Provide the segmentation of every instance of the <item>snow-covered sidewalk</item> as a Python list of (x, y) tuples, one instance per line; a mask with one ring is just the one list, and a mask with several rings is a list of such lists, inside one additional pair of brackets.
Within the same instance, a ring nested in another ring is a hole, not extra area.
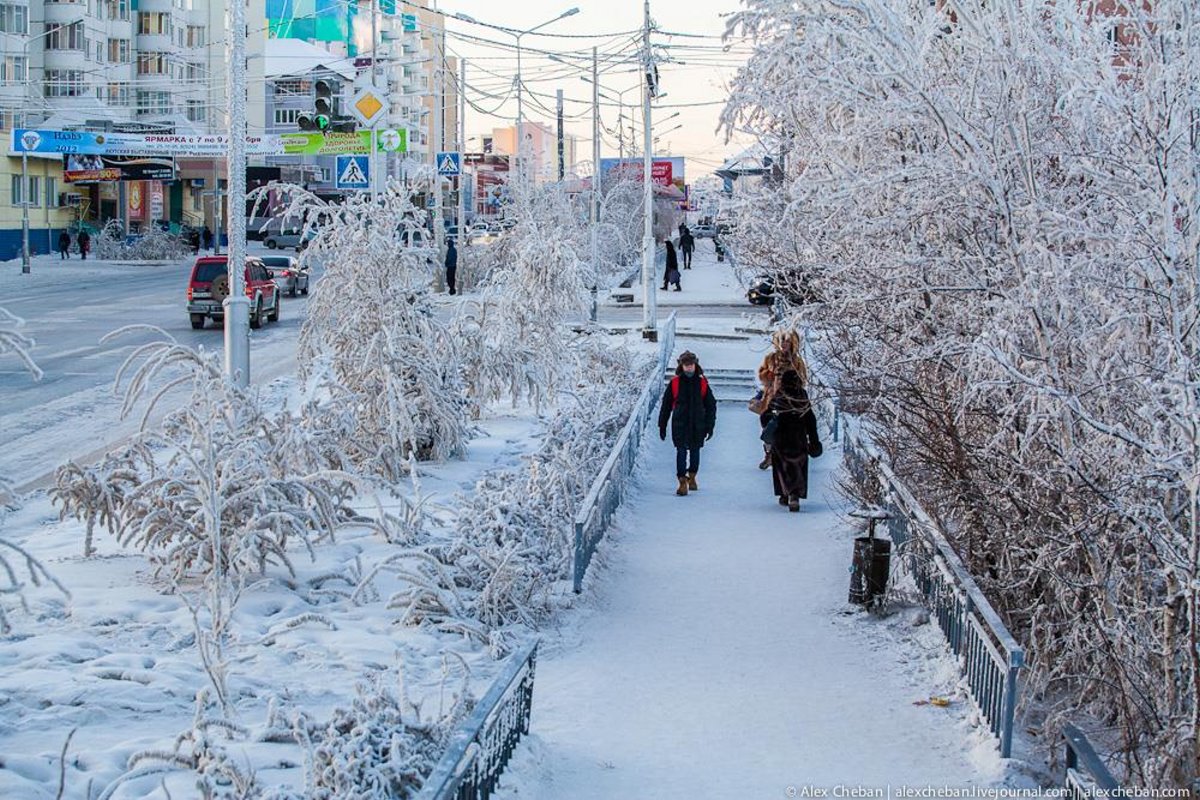
[[(802, 795), (805, 786), (993, 785), (1004, 776), (991, 736), (972, 725), (973, 709), (958, 689), (958, 673), (934, 625), (912, 623), (913, 613), (879, 620), (847, 605), (848, 567), (854, 534), (841, 515), (845, 503), (834, 490), (841, 449), (828, 442), (825, 456), (813, 463), (811, 492), (797, 515), (776, 504), (769, 472), (759, 471), (758, 419), (739, 404), (721, 403), (715, 438), (703, 449), (698, 494), (675, 497), (674, 449), (650, 433), (641, 460), (640, 487), (627, 502), (602, 552), (605, 565), (589, 578), (595, 607), (579, 612), (562, 632), (543, 641), (535, 688), (531, 730), (502, 779), (502, 798), (770, 798)], [(933, 695), (952, 697), (949, 708), (915, 703)]]

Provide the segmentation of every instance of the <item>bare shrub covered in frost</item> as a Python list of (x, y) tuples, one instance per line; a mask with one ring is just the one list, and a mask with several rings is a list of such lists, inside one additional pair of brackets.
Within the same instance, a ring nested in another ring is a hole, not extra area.
[(463, 502), (453, 540), (434, 543), (398, 555), (395, 570), (409, 585), (390, 599), (389, 605), (402, 610), (404, 623), (429, 623), (442, 630), (460, 633), (491, 643), (493, 631), (511, 626), (540, 627), (554, 610), (555, 585), (570, 577), (574, 544), (572, 519), (602, 463), (596, 456), (610, 448), (627, 419), (633, 401), (646, 376), (647, 363), (630, 352), (595, 346), (578, 349), (574, 381), (553, 415), (541, 424), (542, 441), (521, 467), (486, 472)]
[(127, 244), (124, 230), (119, 220), (110, 220), (98, 234), (92, 237), (91, 241), (95, 257), (99, 259), (112, 260), (174, 260), (186, 257), (192, 252), (191, 248), (183, 238), (152, 225), (131, 244)]
[(448, 735), (470, 711), (472, 705), (463, 685), (448, 710), (432, 720), (424, 718), (419, 707), (407, 697), (401, 674), (396, 673), (374, 674), (358, 684), (351, 706), (336, 708), (328, 721), (317, 723), (302, 715), (294, 723), (295, 735), (305, 751), (306, 797), (310, 800), (385, 800), (414, 797), (444, 752)]
[(913, 485), (1031, 655), (1030, 697), (1051, 713), (1046, 729), (1056, 731), (1063, 717), (1091, 713), (1111, 734), (1130, 782), (1152, 786), (1189, 786), (1200, 774), (1200, 406), (1197, 270), (1200, 238), (1200, 140), (1195, 129), (1200, 81), (1200, 22), (1189, 0), (1124, 5), (1120, 21), (1097, 15), (1090, 4), (1043, 2), (954, 5), (954, 14), (905, 0), (750, 1), (731, 26), (756, 41), (756, 52), (736, 81), (724, 123), (769, 141), (787, 156), (784, 181), (748, 203), (737, 235), (739, 251), (751, 252), (784, 283), (797, 279), (825, 302), (803, 308), (803, 317), (829, 334), (828, 358), (845, 394), (868, 414), (901, 475)]
[(491, 256), (495, 264), (480, 291), (480, 299), (465, 304), (455, 327), (456, 336), (463, 344), (464, 374), (475, 406), (507, 396), (515, 403), (523, 397), (540, 406), (563, 383), (572, 357), (564, 337), (563, 322), (570, 315), (579, 315), (587, 308), (590, 274), (583, 257), (586, 242), (579, 210), (558, 186), (513, 189), (511, 208), (519, 223), (495, 244)]
[[(70, 594), (45, 567), (23, 547), (5, 538), (0, 538), (0, 597), (15, 598), (24, 610), (28, 610), (24, 593), (27, 584), (20, 576), (25, 575), (35, 588), (50, 583), (65, 595)], [(12, 352), (37, 381), (41, 379), (42, 372), (29, 353), (35, 343), (33, 339), (20, 332), (25, 322), (0, 307), (0, 356)], [(4, 477), (0, 475), (0, 502), (7, 498), (15, 498), (15, 490)], [(4, 605), (0, 602), (0, 634), (7, 634), (12, 630)], [(0, 506), (0, 528), (8, 509), (4, 506)]]
[[(123, 544), (148, 552), (175, 581), (193, 573), (207, 574), (216, 564), (225, 575), (259, 574), (271, 563), (293, 572), (288, 546), (296, 540), (310, 549), (319, 540), (332, 536), (352, 487), (344, 474), (311, 468), (314, 458), (302, 433), (290, 415), (266, 416), (254, 396), (226, 381), (214, 355), (203, 355), (168, 340), (149, 343), (136, 349), (117, 375), (116, 386), (131, 371), (124, 412), (151, 394), (152, 385), (170, 373), (171, 377), (149, 400), (146, 416), (162, 393), (179, 384), (191, 384), (191, 401), (165, 417), (161, 431), (143, 430), (122, 454), (110, 454), (99, 468), (83, 469), (70, 462), (58, 470), (52, 496), (62, 516), (73, 516), (88, 524), (89, 533), (98, 521)], [(162, 446), (164, 463), (150, 446)]]
[(413, 234), (424, 229), (425, 212), (413, 205), (411, 191), (394, 184), (375, 201), (363, 194), (332, 205), (296, 187), (287, 187), (292, 199), (282, 219), (303, 219), (307, 230), (318, 231), (301, 258), (324, 262), (325, 274), (314, 286), (307, 317), (300, 334), (298, 355), (302, 377), (318, 379), (327, 396), (309, 411), (312, 425), (338, 430), (344, 454), (358, 470), (396, 480), (408, 470), (410, 453), (423, 460), (447, 458), (461, 453), (468, 435), (461, 357), (453, 334), (436, 316), (428, 293), (434, 269), (440, 266), (439, 256), (431, 247), (413, 246)]

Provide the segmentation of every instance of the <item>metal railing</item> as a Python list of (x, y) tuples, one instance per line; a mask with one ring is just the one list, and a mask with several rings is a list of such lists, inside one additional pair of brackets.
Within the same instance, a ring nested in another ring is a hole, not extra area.
[(419, 800), (486, 800), (495, 789), (501, 775), (521, 737), (528, 733), (538, 644), (536, 640), (512, 656), (499, 676), (465, 722), (451, 734), (447, 749), (426, 780), (417, 796)]
[(627, 481), (632, 474), (646, 424), (657, 405), (663, 390), (662, 376), (673, 351), (676, 325), (676, 313), (672, 312), (659, 331), (660, 344), (658, 357), (609, 455), (580, 505), (574, 519), (574, 531), (573, 587), (576, 594), (581, 592), (583, 579), (591, 559), (625, 493)]
[(873, 466), (884, 500), (883, 504), (891, 514), (888, 525), (897, 564), (911, 575), (959, 661), (971, 695), (995, 736), (999, 737), (1001, 757), (1010, 758), (1018, 684), (1018, 673), (1024, 662), (1024, 652), (1004, 624), (944, 535), (874, 447), (863, 439), (860, 433), (847, 426), (844, 432), (844, 456), (849, 470), (864, 486), (868, 478), (868, 461)]
[(1125, 797), (1125, 793), (1099, 757), (1087, 737), (1074, 724), (1066, 724), (1063, 729), (1063, 736), (1066, 748), (1064, 786), (1071, 800), (1094, 800), (1105, 797)]

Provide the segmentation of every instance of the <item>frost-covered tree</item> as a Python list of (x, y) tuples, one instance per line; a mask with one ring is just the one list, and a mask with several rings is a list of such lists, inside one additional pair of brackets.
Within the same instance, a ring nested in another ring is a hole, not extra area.
[(784, 176), (744, 206), (735, 246), (820, 301), (796, 312), (824, 335), (823, 354), (847, 405), (867, 414), (899, 470), (928, 505), (1031, 655), (1031, 710), (1047, 709), (1051, 734), (1064, 716), (1089, 713), (1112, 730), (1130, 781), (1146, 785), (1190, 785), (1200, 773), (1200, 356), (1197, 323), (1200, 238), (1200, 21), (1190, 0), (1119, 4), (1117, 20), (1092, 3), (919, 3), (906, 0), (748, 0), (730, 30), (755, 42), (755, 53), (737, 79), (723, 119), (727, 129), (751, 133), (785, 156)]
[(408, 470), (410, 453), (419, 459), (442, 459), (461, 453), (468, 435), (462, 354), (449, 328), (437, 316), (429, 294), (433, 276), (441, 263), (425, 232), (425, 212), (413, 205), (411, 190), (393, 183), (376, 201), (365, 195), (351, 197), (340, 203), (328, 203), (296, 187), (286, 187), (292, 198), (283, 219), (305, 219), (305, 229), (316, 233), (301, 258), (319, 260), (326, 270), (314, 287), (298, 348), (301, 376), (319, 381), (326, 393), (309, 420), (316, 428), (336, 431), (346, 457), (358, 470), (396, 480)]

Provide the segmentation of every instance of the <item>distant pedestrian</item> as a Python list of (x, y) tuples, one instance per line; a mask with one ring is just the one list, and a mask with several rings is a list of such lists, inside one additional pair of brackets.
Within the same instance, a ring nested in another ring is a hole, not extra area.
[(808, 484), (808, 459), (822, 455), (823, 450), (818, 434), (816, 419), (800, 373), (793, 369), (788, 369), (778, 378), (778, 388), (770, 403), (769, 413), (773, 416), (764, 430), (764, 439), (770, 437), (773, 487), (780, 505), (786, 505), (791, 512), (799, 512), (799, 500), (807, 498)]
[(189, 228), (187, 234), (187, 240), (189, 245), (192, 249), (194, 255), (198, 255), (201, 244), (201, 236), (200, 231), (194, 228)]
[(686, 226), (682, 226), (682, 231), (680, 237), (680, 249), (683, 255), (684, 269), (691, 269), (692, 256), (695, 248), (695, 241), (693, 235)]
[(214, 234), (206, 224), (201, 235), (203, 248), (210, 253), (213, 249)]
[(713, 243), (718, 262), (723, 262), (725, 258), (725, 250), (719, 235), (719, 232), (715, 232), (713, 236)]
[(71, 242), (71, 237), (68, 231), (62, 230), (58, 238), (58, 247), (60, 254), (62, 260), (69, 260), (69, 250)]
[(445, 263), (446, 279), (450, 295), (456, 295), (456, 275), (458, 256), (454, 240), (450, 239), (448, 242), (445, 258)]
[(685, 221), (681, 221), (678, 226), (678, 230), (681, 240), (684, 234), (688, 229)]
[(666, 440), (667, 422), (671, 422), (672, 441), (676, 449), (677, 495), (682, 496), (699, 489), (696, 479), (700, 463), (700, 450), (706, 440), (711, 439), (715, 429), (717, 405), (716, 400), (695, 354), (686, 350), (678, 359), (676, 373), (664, 391), (658, 422), (661, 440)]
[(664, 279), (662, 288), (663, 292), (668, 290), (668, 284), (674, 284), (675, 291), (681, 291), (681, 278), (678, 263), (677, 255), (673, 244), (669, 240), (665, 242), (666, 252), (666, 263), (664, 273)]
[(85, 260), (90, 247), (90, 234), (85, 230), (80, 230), (77, 239), (77, 241), (81, 255), (81, 260)]

